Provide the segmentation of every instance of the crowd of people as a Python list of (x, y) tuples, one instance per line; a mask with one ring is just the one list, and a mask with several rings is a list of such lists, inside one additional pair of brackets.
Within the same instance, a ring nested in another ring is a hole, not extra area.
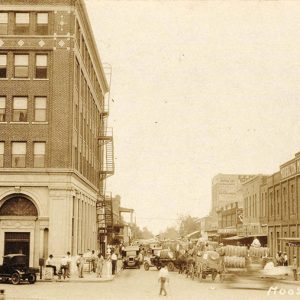
[(122, 251), (122, 245), (119, 247), (108, 246), (105, 254), (103, 255), (100, 251), (96, 252), (95, 250), (88, 250), (84, 253), (80, 253), (76, 256), (72, 257), (70, 252), (67, 252), (66, 255), (61, 258), (55, 258), (51, 253), (45, 263), (45, 267), (53, 269), (53, 275), (63, 279), (70, 278), (72, 272), (73, 273), (77, 268), (78, 278), (84, 278), (84, 272), (86, 269), (91, 272), (96, 274), (96, 278), (102, 278), (104, 273), (108, 276), (115, 275), (117, 272), (117, 263), (118, 259), (121, 255), (120, 250)]

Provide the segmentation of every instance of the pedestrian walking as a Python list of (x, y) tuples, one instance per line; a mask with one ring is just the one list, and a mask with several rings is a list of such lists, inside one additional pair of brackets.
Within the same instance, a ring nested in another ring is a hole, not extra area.
[(116, 275), (115, 274), (117, 271), (117, 260), (118, 258), (115, 252), (116, 251), (112, 251), (111, 259), (112, 267), (112, 275)]
[(85, 261), (82, 253), (80, 253), (78, 259), (77, 257), (76, 266), (77, 264), (79, 278), (83, 278), (83, 274), (84, 264)]
[(293, 257), (292, 266), (293, 273), (294, 279), (296, 282), (297, 280), (297, 258), (295, 254)]
[(168, 295), (167, 294), (166, 288), (165, 286), (166, 282), (169, 282), (169, 273), (167, 267), (164, 265), (163, 265), (159, 272), (158, 279), (159, 284), (160, 282), (160, 290), (159, 295), (163, 295), (162, 294), (164, 291), (164, 296)]
[(100, 278), (102, 277), (102, 273), (104, 261), (103, 255), (100, 252), (98, 255), (97, 264), (96, 271), (97, 277), (101, 277)]

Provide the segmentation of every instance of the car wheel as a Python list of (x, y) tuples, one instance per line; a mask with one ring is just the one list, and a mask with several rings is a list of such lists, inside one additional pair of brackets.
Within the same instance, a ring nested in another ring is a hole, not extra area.
[(20, 275), (17, 273), (13, 273), (11, 277), (11, 280), (12, 284), (16, 285), (20, 283)]
[(160, 270), (161, 268), (161, 266), (157, 266), (157, 270)]
[(150, 267), (149, 265), (150, 264), (146, 262), (145, 264), (144, 262), (144, 267), (145, 271), (148, 271)]
[(36, 281), (36, 275), (34, 274), (29, 274), (28, 278), (28, 282), (31, 284), (34, 284)]
[(175, 267), (173, 262), (169, 262), (167, 266), (169, 272), (170, 270), (170, 272), (174, 271)]

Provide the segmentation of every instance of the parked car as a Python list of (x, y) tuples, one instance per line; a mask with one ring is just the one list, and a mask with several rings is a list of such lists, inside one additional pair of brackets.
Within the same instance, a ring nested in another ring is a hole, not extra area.
[(15, 285), (19, 284), (22, 281), (27, 281), (31, 284), (34, 284), (36, 281), (36, 275), (39, 271), (39, 269), (35, 268), (28, 267), (27, 264), (27, 259), (26, 255), (20, 254), (9, 254), (4, 256), (3, 257), (3, 263), (0, 267), (0, 277), (3, 282), (10, 282)]
[(129, 247), (125, 247), (124, 254), (123, 263), (123, 267), (124, 269), (129, 268), (140, 268), (139, 253), (140, 250), (139, 247), (135, 246), (127, 246)]

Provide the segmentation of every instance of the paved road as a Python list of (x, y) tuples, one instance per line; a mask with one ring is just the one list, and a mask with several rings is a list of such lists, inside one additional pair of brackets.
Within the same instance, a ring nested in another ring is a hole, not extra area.
[[(145, 271), (142, 269), (138, 270), (124, 270), (113, 281), (107, 282), (38, 282), (33, 285), (26, 284), (15, 286), (8, 284), (0, 284), (0, 288), (5, 288), (6, 300), (29, 300), (33, 299), (58, 300), (106, 300), (115, 299), (119, 300), (152, 299), (186, 299), (190, 300), (197, 299), (205, 299), (240, 300), (253, 299), (257, 300), (262, 299), (294, 299), (300, 297), (296, 292), (297, 286), (291, 286), (287, 287), (286, 294), (281, 296), (277, 290), (276, 295), (272, 294), (268, 296), (267, 291), (263, 290), (237, 289), (227, 289), (218, 282), (213, 283), (210, 278), (202, 282), (194, 281), (176, 273), (170, 273), (170, 282), (167, 286), (168, 293), (168, 297), (158, 296), (159, 287), (157, 278), (158, 272), (154, 270)], [(295, 295), (287, 296), (288, 289), (293, 289)]]

